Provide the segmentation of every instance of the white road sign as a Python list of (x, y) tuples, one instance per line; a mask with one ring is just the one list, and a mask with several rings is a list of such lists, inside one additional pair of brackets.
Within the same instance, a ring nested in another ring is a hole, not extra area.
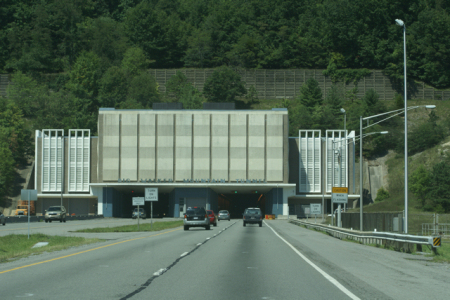
[(333, 187), (332, 190), (332, 201), (333, 203), (344, 204), (348, 203), (348, 188), (346, 187)]
[(145, 188), (145, 201), (158, 201), (158, 188)]
[(145, 202), (144, 197), (132, 197), (133, 202), (133, 206), (144, 206), (145, 204)]
[(310, 204), (310, 214), (321, 214), (321, 204)]

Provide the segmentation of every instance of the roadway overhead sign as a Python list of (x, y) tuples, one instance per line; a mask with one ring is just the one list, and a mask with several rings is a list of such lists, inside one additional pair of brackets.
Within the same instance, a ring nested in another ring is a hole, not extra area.
[(344, 204), (348, 203), (348, 187), (332, 187), (332, 201), (333, 203)]
[(145, 188), (145, 201), (158, 201), (158, 188)]

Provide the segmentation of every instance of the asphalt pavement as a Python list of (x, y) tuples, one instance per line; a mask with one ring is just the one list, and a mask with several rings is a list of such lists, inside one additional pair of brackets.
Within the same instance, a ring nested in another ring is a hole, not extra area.
[[(262, 227), (255, 225), (242, 226), (242, 220), (221, 221), (209, 230), (194, 227), (185, 232), (182, 227), (156, 232), (81, 234), (72, 232), (75, 228), (101, 226), (115, 226), (135, 221), (122, 219), (105, 219), (51, 224), (38, 224), (32, 231), (50, 234), (92, 236), (104, 238), (103, 242), (56, 252), (48, 252), (0, 265), (0, 299), (13, 299), (27, 297), (38, 299), (245, 299), (415, 299), (424, 298), (439, 299), (448, 294), (447, 284), (450, 280), (449, 264), (433, 264), (420, 256), (396, 252), (339, 240), (321, 233), (291, 224), (284, 220), (265, 220)], [(25, 228), (15, 226), (8, 227), (10, 233), (24, 233)], [(0, 235), (9, 233), (5, 226), (0, 228)]]

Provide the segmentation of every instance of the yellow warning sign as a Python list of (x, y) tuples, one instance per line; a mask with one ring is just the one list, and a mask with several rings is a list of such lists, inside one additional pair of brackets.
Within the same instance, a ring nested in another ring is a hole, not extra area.
[(348, 194), (348, 187), (332, 187), (332, 193), (343, 193)]
[(440, 247), (441, 245), (441, 238), (439, 237), (433, 237), (433, 247)]

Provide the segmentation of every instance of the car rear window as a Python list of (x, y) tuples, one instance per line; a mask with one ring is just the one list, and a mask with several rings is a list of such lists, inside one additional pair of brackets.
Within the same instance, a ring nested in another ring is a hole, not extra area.
[(206, 212), (204, 208), (194, 207), (193, 208), (189, 207), (188, 209), (187, 207), (186, 214), (190, 215), (188, 214), (205, 214)]
[(209, 214), (213, 214), (215, 213), (211, 210), (208, 210), (207, 213)]
[(260, 210), (258, 209), (247, 209), (245, 213), (248, 214), (260, 214)]
[(57, 211), (62, 210), (58, 207), (49, 207), (48, 211)]
[(225, 214), (229, 212), (225, 210), (221, 210), (223, 211), (219, 211), (219, 213), (225, 213)]

